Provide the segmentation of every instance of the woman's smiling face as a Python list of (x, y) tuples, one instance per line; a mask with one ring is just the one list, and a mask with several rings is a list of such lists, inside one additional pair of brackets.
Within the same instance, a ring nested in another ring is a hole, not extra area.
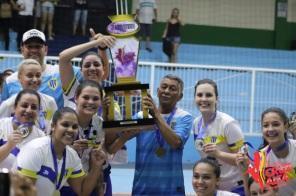
[(52, 129), (53, 133), (52, 133), (55, 140), (64, 145), (71, 145), (76, 138), (78, 131), (78, 120), (77, 115), (73, 114), (75, 113), (65, 112), (67, 113), (62, 114), (61, 118), (57, 120), (56, 124), (52, 124)]
[(94, 55), (89, 55), (84, 58), (81, 68), (81, 70), (84, 80), (92, 80), (99, 83), (100, 82), (103, 80), (104, 72), (104, 71), (101, 59), (98, 56)]
[(207, 196), (214, 195), (214, 194), (216, 191), (217, 185), (218, 187), (219, 178), (217, 178), (214, 172), (214, 168), (209, 164), (205, 163), (200, 163), (194, 168), (193, 172), (193, 176), (192, 181), (193, 188), (196, 194), (200, 196)]
[(36, 95), (28, 93), (24, 93), (26, 94), (23, 94), (16, 104), (15, 109), (15, 116), (19, 122), (20, 121), (22, 123), (34, 122), (37, 118), (40, 105), (38, 97)]
[(101, 93), (98, 88), (96, 88), (91, 86), (87, 86), (82, 89), (80, 94), (76, 97), (77, 111), (79, 114), (88, 115), (93, 115), (97, 113), (99, 106), (101, 106), (102, 101), (101, 98)]
[(19, 73), (19, 77), (18, 77), (23, 88), (24, 89), (29, 89), (38, 90), (41, 84), (42, 74), (42, 69), (40, 65), (34, 64), (27, 64), (29, 65), (25, 65), (25, 67), (21, 69)]
[(275, 112), (269, 112), (265, 114), (262, 119), (262, 130), (264, 139), (268, 142), (268, 144), (275, 147), (280, 145), (284, 143), (285, 139), (285, 133), (287, 128), (283, 120), (279, 114)]
[(202, 84), (201, 84), (196, 87), (195, 102), (197, 106), (201, 113), (211, 113), (215, 112), (217, 103), (217, 98), (214, 87), (210, 84), (206, 83)]

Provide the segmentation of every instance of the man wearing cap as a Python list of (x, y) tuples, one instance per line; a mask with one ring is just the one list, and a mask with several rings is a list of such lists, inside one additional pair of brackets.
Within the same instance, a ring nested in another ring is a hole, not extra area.
[[(63, 99), (63, 92), (62, 90), (58, 65), (51, 65), (45, 64), (44, 59), (47, 54), (48, 48), (46, 41), (45, 35), (40, 31), (35, 29), (31, 29), (23, 34), (21, 45), (21, 53), (25, 59), (31, 58), (37, 60), (42, 66), (42, 83), (39, 89), (39, 91), (50, 96), (54, 97), (55, 100), (59, 108), (64, 106)], [(18, 80), (18, 73), (16, 72), (11, 75), (12, 76), (7, 77), (3, 85), (2, 94), (2, 101), (7, 99), (14, 94), (18, 93), (21, 89), (21, 86)], [(74, 73), (76, 78), (81, 78), (81, 74), (78, 68), (74, 68)]]

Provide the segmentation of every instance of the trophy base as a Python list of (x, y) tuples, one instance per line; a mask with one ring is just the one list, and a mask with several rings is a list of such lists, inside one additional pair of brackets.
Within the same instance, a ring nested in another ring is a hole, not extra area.
[(108, 87), (104, 87), (104, 91), (107, 93), (108, 92), (121, 91), (134, 90), (145, 89), (149, 89), (149, 84), (142, 84), (138, 82), (136, 82), (132, 83), (114, 84), (113, 85)]
[(142, 131), (155, 129), (155, 120), (152, 118), (149, 118), (145, 119), (133, 119), (129, 120), (111, 121), (103, 121), (103, 130), (107, 132), (119, 133), (123, 131), (141, 130)]

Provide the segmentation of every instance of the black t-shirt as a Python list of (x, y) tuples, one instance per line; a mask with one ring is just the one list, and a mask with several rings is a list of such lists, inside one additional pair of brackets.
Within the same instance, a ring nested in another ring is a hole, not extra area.
[(87, 9), (88, 7), (87, 0), (76, 0), (74, 4), (74, 8), (77, 9)]
[(173, 24), (169, 22), (168, 23), (167, 37), (179, 37), (181, 36), (180, 31), (180, 26), (181, 26), (180, 22), (178, 22)]

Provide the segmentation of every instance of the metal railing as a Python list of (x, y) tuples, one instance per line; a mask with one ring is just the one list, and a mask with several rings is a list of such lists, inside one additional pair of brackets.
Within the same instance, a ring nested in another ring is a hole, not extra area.
[[(227, 66), (200, 65), (186, 64), (175, 64), (151, 62), (138, 62), (137, 77), (140, 83), (150, 83), (150, 92), (157, 103), (157, 88), (162, 77), (170, 73), (177, 75), (184, 80), (184, 96), (178, 105), (196, 116), (200, 115), (196, 107), (194, 101), (194, 86), (197, 80), (208, 78), (215, 80), (217, 82), (219, 94), (219, 102), (218, 109), (231, 115), (239, 121), (245, 134), (250, 134), (252, 135), (260, 133), (260, 117), (262, 112), (267, 108), (273, 106), (279, 107), (285, 110), (288, 115), (292, 112), (296, 110), (296, 70), (274, 69)], [(0, 54), (0, 70), (11, 68), (16, 69), (17, 65), (22, 58), (20, 55)], [(141, 99), (136, 97), (133, 100), (133, 110), (135, 112), (141, 108)], [(111, 63), (110, 80), (106, 81), (104, 85), (111, 85), (115, 80), (115, 74)], [(58, 57), (47, 57), (46, 62), (50, 64), (58, 64)], [(73, 63), (77, 67), (81, 58), (74, 58)]]

